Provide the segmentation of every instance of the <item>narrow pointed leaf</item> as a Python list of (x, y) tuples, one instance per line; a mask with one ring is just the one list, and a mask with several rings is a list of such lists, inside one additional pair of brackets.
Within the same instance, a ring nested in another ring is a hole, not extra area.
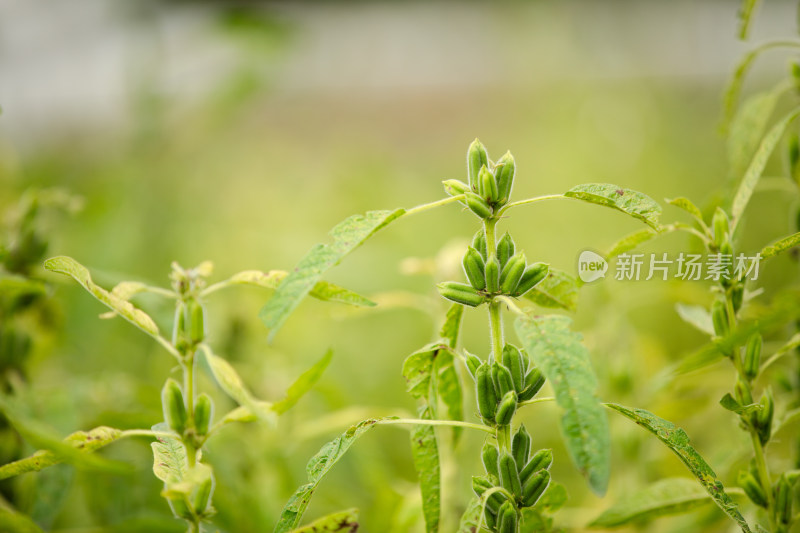
[(618, 404), (608, 403), (608, 407), (628, 418), (652, 433), (676, 454), (689, 470), (697, 479), (713, 500), (745, 533), (750, 533), (751, 529), (741, 514), (736, 504), (725, 491), (724, 487), (712, 469), (692, 445), (688, 436), (684, 430), (644, 409), (629, 408)]
[(731, 211), (731, 227), (735, 228), (748, 203), (768, 161), (770, 156), (779, 142), (787, 126), (800, 115), (800, 108), (796, 108), (775, 125), (774, 125), (763, 139), (751, 162), (746, 171), (733, 200)]
[[(437, 441), (434, 427), (426, 425), (415, 425), (410, 434), (412, 454), (415, 469), (418, 474), (422, 500), (422, 506), (426, 527), (426, 533), (436, 533), (439, 529), (441, 502), (440, 464)], [(431, 408), (426, 406), (419, 410), (419, 418), (428, 420), (433, 419)]]
[(336, 512), (319, 519), (306, 526), (293, 530), (292, 533), (353, 533), (359, 528), (358, 517), (358, 509), (348, 509), (348, 510)]
[(548, 274), (542, 281), (524, 295), (524, 297), (537, 304), (543, 307), (550, 308), (559, 308), (574, 312), (576, 310), (579, 292), (579, 283), (577, 279), (566, 272), (550, 267)]
[(744, 40), (748, 38), (750, 28), (754, 18), (755, 18), (755, 13), (760, 3), (760, 0), (742, 0), (738, 15), (739, 15), (739, 28), (738, 35), (739, 39)]
[(711, 336), (715, 335), (713, 326), (711, 316), (707, 309), (701, 306), (676, 303), (675, 308), (680, 318), (700, 331)]
[(626, 189), (613, 184), (597, 183), (590, 183), (576, 186), (567, 191), (564, 196), (581, 200), (588, 202), (613, 208), (641, 220), (656, 230), (659, 228), (659, 218), (661, 214), (661, 206), (647, 195), (630, 189)]
[[(438, 379), (436, 386), (436, 395), (446, 407), (449, 420), (463, 420), (463, 395), (461, 383), (455, 363), (455, 357), (442, 357), (437, 362)], [(462, 427), (452, 427), (454, 443), (457, 444), (463, 431)]]
[(482, 507), (481, 500), (476, 497), (470, 498), (470, 500), (466, 509), (460, 519), (457, 533), (475, 533), (482, 514)]
[(351, 427), (344, 433), (332, 441), (324, 445), (318, 453), (309, 461), (307, 468), (308, 482), (297, 489), (282, 510), (279, 520), (272, 533), (286, 533), (297, 527), (317, 487), (325, 475), (347, 451), (356, 440), (378, 423), (380, 419), (369, 419)]
[(327, 270), (339, 263), (341, 259), (357, 247), (377, 231), (404, 214), (404, 210), (399, 209), (392, 211), (371, 211), (363, 215), (352, 216), (335, 226), (330, 233), (334, 240), (332, 244), (318, 244), (304, 257), (280, 285), (273, 296), (261, 310), (260, 317), (270, 331), (269, 337), (271, 340), (289, 315), (312, 289)]
[[(168, 485), (172, 485), (182, 482), (186, 477), (188, 468), (186, 450), (178, 438), (158, 437), (157, 442), (152, 442), (151, 446), (154, 458), (153, 467), (153, 471), (156, 477)], [(166, 429), (168, 428), (159, 425), (153, 428)]]
[(284, 399), (277, 402), (272, 406), (272, 410), (280, 415), (295, 405), (299, 399), (309, 391), (320, 378), (332, 360), (333, 353), (330, 349), (323, 357), (308, 370), (304, 373), (290, 386)]
[[(325, 281), (319, 281), (309, 290), (309, 295), (323, 301), (329, 301), (357, 306), (364, 306), (369, 307), (377, 304), (353, 291)], [(289, 275), (287, 271), (277, 270), (272, 270), (265, 272), (254, 270), (248, 270), (236, 274), (229, 279), (229, 283), (254, 285), (270, 289), (277, 289), (284, 279)]]
[(613, 245), (606, 255), (606, 259), (610, 259), (622, 253), (632, 250), (641, 244), (649, 240), (650, 240), (659, 233), (651, 229), (642, 229), (626, 236)]
[(448, 310), (446, 316), (445, 321), (440, 331), (440, 335), (450, 348), (456, 348), (463, 312), (464, 306), (457, 304), (453, 304)]
[(562, 431), (568, 449), (575, 465), (584, 475), (595, 493), (604, 494), (608, 484), (610, 457), (610, 436), (606, 413), (595, 394), (597, 383), (591, 364), (588, 351), (582, 343), (582, 336), (570, 330), (571, 318), (563, 316), (540, 316), (526, 315), (518, 318), (515, 323), (516, 332), (533, 361), (542, 371), (555, 392), (557, 402), (564, 412), (561, 421)]
[(109, 292), (93, 283), (89, 271), (83, 266), (72, 258), (65, 256), (58, 256), (45, 261), (44, 265), (47, 270), (71, 276), (98, 300), (118, 314), (123, 318), (151, 336), (158, 336), (159, 330), (152, 318), (129, 302)]
[(6, 508), (0, 508), (0, 531), (7, 533), (44, 533), (44, 531), (29, 517), (17, 511)]
[(711, 496), (696, 482), (687, 478), (668, 478), (659, 481), (643, 489), (634, 492), (605, 511), (588, 525), (593, 528), (610, 528), (619, 527), (632, 522), (645, 522), (661, 516), (673, 515), (685, 513), (712, 502)]
[(666, 199), (669, 204), (679, 208), (690, 214), (696, 220), (702, 224), (704, 224), (703, 216), (701, 211), (692, 201), (687, 198), (683, 197), (678, 197), (670, 199)]
[(731, 411), (738, 414), (746, 414), (758, 410), (761, 408), (759, 404), (751, 404), (743, 405), (738, 402), (730, 393), (726, 393), (720, 401), (720, 405), (727, 410)]
[(783, 83), (776, 88), (752, 96), (745, 100), (732, 122), (728, 136), (727, 145), (730, 175), (736, 179), (744, 175), (761, 141), (779, 97), (785, 90)]
[(762, 260), (773, 257), (800, 244), (800, 232), (786, 237), (762, 249), (760, 253)]

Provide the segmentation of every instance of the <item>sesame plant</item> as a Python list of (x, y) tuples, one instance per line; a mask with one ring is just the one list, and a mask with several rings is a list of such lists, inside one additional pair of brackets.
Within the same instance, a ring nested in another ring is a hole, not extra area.
[[(13, 424), (30, 442), (42, 449), (32, 456), (0, 466), (0, 480), (64, 462), (99, 468), (119, 468), (114, 463), (89, 453), (123, 438), (140, 437), (152, 439), (153, 472), (164, 484), (162, 495), (175, 517), (185, 522), (188, 532), (213, 531), (210, 520), (215, 512), (213, 504), (215, 481), (212, 464), (203, 454), (207, 441), (229, 423), (261, 420), (273, 425), (277, 417), (293, 406), (316, 382), (331, 360), (330, 351), (291, 386), (283, 399), (273, 402), (257, 399), (248, 389), (232, 365), (215, 353), (206, 336), (207, 326), (206, 308), (210, 296), (220, 290), (242, 284), (274, 289), (287, 273), (280, 271), (243, 271), (225, 280), (208, 284), (213, 268), (209, 261), (189, 270), (173, 262), (170, 288), (157, 287), (134, 281), (121, 282), (109, 291), (96, 284), (86, 268), (70, 257), (60, 256), (45, 260), (45, 269), (71, 277), (110, 310), (103, 318), (121, 317), (152, 338), (175, 362), (180, 379), (166, 378), (161, 394), (164, 420), (147, 429), (118, 429), (104, 426), (74, 433), (60, 441), (40, 430), (33, 420), (10, 416)], [(131, 300), (142, 293), (154, 294), (172, 302), (175, 310), (171, 338), (165, 337), (156, 323), (147, 313), (133, 304)], [(207, 393), (198, 391), (196, 373), (200, 359), (204, 361), (220, 388), (239, 405), (235, 409), (215, 417), (213, 401)], [(344, 288), (325, 282), (319, 282), (310, 290), (310, 295), (321, 300), (357, 305), (373, 305), (370, 301)], [(23, 515), (14, 515), (14, 521), (4, 531), (41, 531)]]
[[(508, 233), (500, 235), (498, 226), (511, 209), (557, 199), (573, 199), (613, 208), (646, 223), (653, 235), (661, 231), (659, 205), (643, 193), (609, 184), (583, 184), (563, 193), (510, 201), (517, 166), (510, 152), (494, 163), (478, 139), (467, 150), (467, 181), (447, 180), (443, 182), (448, 198), (407, 210), (377, 211), (349, 218), (332, 230), (333, 244), (315, 246), (289, 275), (260, 313), (273, 336), (293, 307), (325, 271), (378, 230), (397, 219), (444, 205), (461, 205), (479, 220), (479, 228), (462, 258), (466, 281), (443, 281), (436, 286), (440, 295), (451, 302), (438, 339), (408, 356), (402, 367), (408, 392), (419, 401), (418, 418), (389, 417), (362, 421), (322, 448), (307, 466), (308, 482), (298, 488), (285, 505), (274, 533), (287, 533), (297, 526), (323, 477), (359, 437), (375, 426), (399, 424), (410, 426), (412, 456), (418, 472), (426, 532), (439, 532), (441, 519), (440, 445), (433, 426), (452, 426), (456, 443), (462, 430), (474, 430), (487, 434), (481, 454), (482, 471), (471, 480), (475, 495), (459, 520), (458, 532), (488, 531), (501, 533), (560, 531), (551, 514), (568, 500), (565, 487), (551, 480), (552, 449), (537, 449), (536, 436), (547, 429), (540, 427), (534, 433), (514, 419), (522, 408), (554, 401), (561, 411), (561, 433), (572, 461), (597, 495), (605, 494), (610, 474), (610, 439), (606, 407), (648, 429), (681, 459), (712, 500), (745, 531), (750, 531), (735, 502), (728, 496), (708, 463), (697, 453), (683, 430), (647, 411), (599, 401), (596, 392), (598, 384), (580, 334), (572, 330), (570, 317), (563, 314), (540, 315), (537, 307), (574, 310), (579, 284), (574, 277), (543, 262), (530, 262)], [(478, 308), (486, 309), (489, 351), (482, 357), (458, 345), (459, 330), (463, 314)], [(476, 408), (463, 411), (463, 379), (475, 392)], [(513, 317), (516, 344), (505, 326), (506, 315)], [(547, 381), (555, 397), (538, 395)]]

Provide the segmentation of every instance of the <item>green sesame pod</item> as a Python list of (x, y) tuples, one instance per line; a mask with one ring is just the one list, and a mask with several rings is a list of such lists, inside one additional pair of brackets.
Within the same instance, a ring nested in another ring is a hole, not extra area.
[(515, 161), (509, 150), (497, 163), (496, 166), (496, 174), (498, 189), (498, 198), (500, 203), (506, 203), (510, 198), (515, 175)]
[(485, 302), (484, 296), (482, 295), (470, 285), (456, 282), (443, 282), (436, 285), (440, 294), (445, 298), (456, 303), (472, 307), (476, 307)]
[(525, 361), (521, 352), (517, 347), (511, 344), (505, 344), (502, 353), (502, 363), (504, 367), (508, 369), (511, 375), (515, 391), (519, 394), (525, 389), (525, 378), (526, 366)]
[(520, 478), (516, 463), (512, 455), (504, 451), (500, 456), (498, 460), (498, 465), (500, 485), (510, 493), (517, 497), (522, 497), (522, 487)]
[(768, 388), (762, 395), (760, 402), (761, 409), (756, 412), (756, 428), (762, 445), (766, 445), (771, 436), (772, 423), (774, 414), (774, 402), (771, 390)]
[(173, 338), (172, 339), (173, 345), (177, 346), (183, 342), (186, 337), (186, 305), (181, 301), (179, 301), (176, 306), (174, 320)]
[(493, 422), (497, 411), (497, 397), (491, 373), (491, 369), (489, 365), (484, 363), (476, 370), (476, 396), (480, 415), (486, 420)]
[(532, 439), (524, 425), (520, 425), (517, 431), (512, 438), (512, 454), (520, 471), (524, 466), (528, 463), (531, 449)]
[(493, 511), (489, 506), (487, 500), (487, 505), (484, 509), (484, 513), (486, 525), (490, 530), (490, 531), (494, 532), (497, 524), (497, 511), (499, 508)]
[(750, 500), (757, 505), (766, 508), (768, 504), (766, 494), (757, 479), (748, 471), (740, 471), (738, 475), (738, 483)]
[(204, 480), (195, 490), (193, 497), (192, 496), (194, 510), (199, 515), (204, 515), (209, 508), (214, 490), (215, 484), (213, 474), (211, 474), (208, 479)]
[(504, 493), (497, 491), (490, 494), (486, 500), (486, 506), (487, 510), (491, 510), (492, 514), (496, 516), (501, 506), (507, 501), (509, 501), (508, 497)]
[(488, 478), (484, 477), (472, 476), (472, 489), (475, 494), (479, 497), (485, 492), (490, 489), (494, 486)]
[(533, 288), (539, 283), (546, 278), (549, 272), (549, 264), (538, 262), (527, 267), (524, 272), (513, 294), (512, 295), (516, 297), (523, 295)]
[(202, 306), (199, 302), (193, 300), (189, 304), (190, 325), (189, 334), (190, 342), (194, 345), (198, 344), (203, 341), (205, 336), (204, 317), (204, 310)]
[(531, 507), (537, 502), (547, 488), (550, 482), (550, 472), (547, 470), (541, 470), (529, 478), (522, 490), (522, 503), (524, 507)]
[(523, 252), (510, 258), (500, 274), (500, 288), (503, 293), (508, 294), (514, 294), (526, 269), (526, 258)]
[(499, 455), (498, 448), (488, 441), (483, 445), (481, 456), (482, 462), (487, 473), (488, 474), (497, 478), (500, 476), (497, 468)]
[(472, 287), (477, 290), (483, 290), (485, 287), (484, 261), (480, 253), (476, 249), (469, 247), (463, 258), (462, 263), (465, 273)]
[(448, 195), (453, 196), (457, 196), (465, 193), (470, 190), (470, 186), (462, 181), (454, 179), (449, 179), (442, 182), (445, 190)]
[(498, 526), (496, 531), (499, 533), (518, 533), (518, 517), (516, 509), (511, 501), (506, 501), (501, 507), (498, 513)]
[(537, 367), (533, 367), (527, 372), (525, 379), (525, 387), (519, 397), (520, 401), (527, 401), (533, 398), (545, 383), (545, 378), (542, 372)]
[(486, 290), (490, 293), (497, 293), (500, 287), (499, 282), (499, 264), (495, 255), (491, 255), (487, 260), (485, 264), (485, 268)]
[(553, 462), (553, 454), (551, 449), (543, 449), (536, 452), (520, 472), (520, 477), (524, 486), (533, 475), (541, 470), (547, 470)]
[(481, 219), (487, 219), (492, 216), (493, 212), (491, 208), (483, 198), (472, 192), (467, 192), (465, 195), (466, 203), (468, 208)]
[(487, 248), (484, 230), (482, 228), (474, 235), (471, 246), (479, 252), (481, 256), (484, 261), (488, 258), (487, 252)]
[(742, 380), (737, 378), (734, 390), (736, 400), (742, 405), (749, 405), (753, 403), (753, 399), (750, 391), (750, 387)]
[(489, 204), (495, 204), (498, 199), (498, 194), (497, 183), (494, 174), (486, 167), (482, 167), (479, 174), (479, 195)]
[(478, 191), (478, 177), (481, 168), (489, 164), (488, 154), (482, 143), (476, 138), (469, 147), (467, 156), (468, 172), (468, 182), (473, 191)]
[(171, 510), (176, 518), (188, 520), (194, 520), (194, 516), (185, 499), (182, 497), (180, 498), (167, 498), (167, 501)]
[(504, 268), (509, 259), (515, 254), (515, 243), (509, 234), (505, 233), (501, 239), (497, 242), (496, 253), (501, 269)]
[(512, 389), (503, 397), (499, 405), (495, 418), (497, 424), (502, 426), (510, 424), (517, 407), (517, 395)]
[(714, 243), (717, 249), (721, 249), (724, 243), (729, 242), (729, 225), (728, 216), (722, 208), (717, 207), (712, 220)]
[(510, 391), (515, 391), (513, 378), (510, 371), (501, 363), (495, 361), (492, 365), (492, 375), (498, 397), (502, 397)]
[(735, 312), (739, 311), (743, 302), (744, 292), (744, 287), (741, 283), (734, 286), (731, 290), (731, 298), (733, 306)]
[(712, 320), (715, 333), (718, 337), (726, 337), (729, 332), (729, 328), (728, 315), (724, 301), (717, 299), (712, 306)]
[(775, 491), (775, 503), (776, 517), (781, 524), (788, 525), (792, 519), (792, 509), (793, 493), (792, 488), (784, 476), (781, 476), (776, 484)]
[(474, 378), (476, 377), (476, 372), (478, 368), (482, 363), (481, 359), (477, 356), (469, 352), (465, 351), (466, 355), (466, 366), (471, 376)]
[(744, 367), (745, 375), (751, 380), (757, 376), (760, 368), (762, 343), (763, 343), (762, 336), (758, 333), (754, 333), (749, 339), (746, 348), (744, 362)]
[(162, 390), (162, 406), (165, 419), (172, 430), (181, 435), (186, 428), (188, 418), (181, 387), (173, 378), (168, 378)]
[(214, 406), (212, 400), (208, 394), (202, 393), (196, 399), (194, 407), (194, 424), (197, 435), (202, 436), (207, 434), (213, 415)]

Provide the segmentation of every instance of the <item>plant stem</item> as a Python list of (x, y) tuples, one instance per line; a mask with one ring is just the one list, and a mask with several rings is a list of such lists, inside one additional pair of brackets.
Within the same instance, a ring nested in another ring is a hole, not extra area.
[[(499, 301), (492, 300), (489, 304), (488, 308), (490, 323), (490, 335), (493, 360), (500, 361), (504, 342), (503, 325)], [(496, 256), (496, 237), (495, 228), (497, 221), (496, 217), (484, 220), (484, 228), (487, 250), (487, 255), (490, 257)]]
[(455, 426), (478, 430), (494, 434), (494, 430), (490, 427), (485, 425), (466, 422), (449, 420), (437, 420), (415, 419), (389, 419), (385, 420), (381, 420), (376, 423), (379, 425), (406, 425), (404, 424), (417, 425), (444, 426)]
[(569, 198), (561, 194), (554, 194), (550, 195), (546, 195), (537, 197), (534, 197), (507, 204), (503, 207), (496, 213), (496, 217), (500, 217), (510, 208), (533, 203), (545, 200), (555, 199), (562, 198)]
[(462, 194), (425, 204), (420, 205), (409, 209), (405, 211), (404, 215), (411, 215), (451, 203), (460, 201), (464, 199), (465, 195)]
[[(193, 428), (194, 424), (194, 359), (195, 351), (193, 350), (186, 354), (182, 365), (184, 382), (184, 390), (189, 428)], [(183, 443), (186, 449), (188, 467), (191, 468), (196, 465), (196, 458), (197, 452), (194, 442), (189, 438), (183, 438)]]

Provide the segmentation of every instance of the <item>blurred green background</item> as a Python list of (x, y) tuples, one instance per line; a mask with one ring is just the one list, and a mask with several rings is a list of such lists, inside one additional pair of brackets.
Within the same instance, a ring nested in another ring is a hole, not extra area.
[[(288, 269), (337, 222), (354, 213), (420, 204), (442, 197), (441, 179), (464, 177), (466, 147), (478, 135), (495, 159), (509, 148), (517, 159), (516, 198), (560, 192), (582, 182), (610, 182), (645, 192), (657, 200), (686, 195), (700, 205), (711, 205), (730, 183), (719, 125), (722, 87), (746, 45), (735, 39), (737, 2), (345, 2), (37, 1), (0, 3), (0, 211), (8, 213), (29, 188), (61, 187), (84, 198), (84, 210), (72, 216), (46, 211), (38, 222), (50, 241), (49, 255), (73, 255), (107, 288), (124, 279), (166, 285), (171, 260), (188, 267), (212, 259), (217, 280), (246, 269)], [(317, 387), (273, 429), (252, 425), (231, 427), (211, 441), (207, 457), (217, 472), (216, 525), (229, 533), (270, 531), (285, 500), (305, 478), (304, 465), (322, 444), (361, 418), (415, 411), (400, 373), (403, 358), (430, 340), (446, 307), (433, 290), (434, 282), (460, 278), (460, 254), (477, 227), (476, 218), (452, 205), (395, 223), (325, 277), (386, 304), (363, 312), (307, 300), (269, 346), (257, 313), (271, 293), (242, 287), (216, 294), (207, 302), (212, 345), (230, 360), (260, 398), (273, 399), (331, 346), (335, 360)], [(729, 366), (717, 365), (666, 388), (658, 378), (662, 370), (707, 341), (676, 316), (674, 302), (709, 303), (706, 283), (619, 282), (609, 279), (583, 287), (576, 322), (592, 352), (604, 399), (647, 408), (683, 426), (723, 479), (731, 482), (748, 449), (734, 419), (716, 405), (734, 378)], [(173, 361), (156, 344), (120, 320), (98, 321), (103, 308), (77, 286), (50, 276), (54, 319), (37, 335), (21, 393), (32, 414), (64, 433), (104, 424), (122, 428), (148, 427), (160, 420), (159, 391)], [(144, 439), (112, 445), (103, 454), (135, 465), (129, 475), (98, 474), (64, 466), (18, 479), (23, 507), (53, 532), (182, 531), (159, 495), (149, 445)], [(306, 518), (341, 508), (360, 507), (363, 532), (422, 532), (419, 496), (404, 428), (384, 427), (364, 437), (321, 484)], [(614, 455), (609, 496), (599, 500), (585, 488), (559, 441), (555, 407), (543, 404), (521, 414), (538, 447), (556, 448), (555, 478), (568, 487), (570, 501), (557, 520), (576, 531), (611, 503), (664, 476), (685, 474), (675, 456), (628, 421), (613, 419)], [(515, 210), (503, 224), (530, 258), (573, 272), (581, 249), (604, 250), (641, 225), (617, 212), (574, 202), (552, 202)], [(792, 230), (788, 208), (798, 200), (778, 187), (764, 187), (750, 206), (741, 248), (749, 253)], [(446, 454), (444, 531), (452, 531), (470, 495), (469, 478), (479, 472), (480, 435), (468, 434), (455, 453)], [(769, 1), (762, 8), (752, 40), (794, 34), (794, 2)], [(643, 531), (727, 531), (719, 510), (710, 508), (692, 516), (666, 519)], [(767, 298), (798, 276), (791, 258), (779, 258), (762, 271)], [(481, 356), (488, 350), (484, 311), (468, 311), (462, 342)], [(785, 57), (769, 56), (757, 65), (746, 92), (770, 86), (785, 73)], [(643, 252), (687, 252), (693, 245), (685, 236), (671, 235), (646, 246)], [(168, 330), (172, 310), (156, 297), (142, 297), (139, 303)], [(204, 374), (200, 387), (214, 393), (218, 408), (231, 405)], [(677, 209), (666, 206), (664, 221), (687, 220)], [(782, 162), (776, 157), (766, 174), (779, 175)], [(466, 412), (474, 417), (470, 392)]]

